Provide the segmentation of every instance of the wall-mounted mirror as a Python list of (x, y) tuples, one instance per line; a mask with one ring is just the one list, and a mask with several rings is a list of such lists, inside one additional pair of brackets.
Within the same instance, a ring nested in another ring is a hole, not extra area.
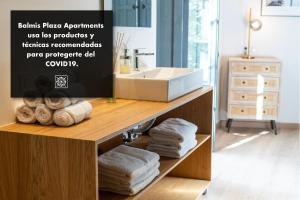
[(114, 26), (129, 27), (151, 27), (151, 14), (152, 0), (111, 0), (111, 7), (113, 11), (114, 21)]
[[(126, 48), (131, 49), (143, 48), (145, 52), (153, 52), (156, 56), (147, 57), (143, 57), (146, 66), (181, 67), (204, 69), (206, 74), (205, 79), (208, 82), (214, 80), (213, 73), (210, 73), (210, 69), (215, 65), (215, 57), (217, 49), (217, 22), (218, 13), (217, 4), (218, 0), (104, 0), (104, 8), (107, 10), (113, 10), (114, 18), (114, 29), (115, 33), (124, 33), (125, 37)], [(140, 27), (149, 27), (147, 28), (138, 28)]]

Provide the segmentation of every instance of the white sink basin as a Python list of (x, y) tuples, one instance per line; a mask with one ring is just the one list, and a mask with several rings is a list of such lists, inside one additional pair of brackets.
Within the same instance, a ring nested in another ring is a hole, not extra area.
[(141, 100), (162, 101), (167, 102), (179, 97), (190, 92), (202, 87), (202, 75), (201, 70), (197, 70), (186, 68), (167, 68), (158, 68), (151, 70), (140, 72), (134, 74), (122, 75), (121, 74), (116, 76), (116, 98), (133, 99)]

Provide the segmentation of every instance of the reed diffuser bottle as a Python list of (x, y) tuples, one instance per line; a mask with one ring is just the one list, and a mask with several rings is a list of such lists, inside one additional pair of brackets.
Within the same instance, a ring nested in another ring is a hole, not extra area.
[(123, 56), (120, 57), (121, 61), (120, 59), (120, 67), (119, 67), (121, 75), (122, 74), (129, 74), (131, 71), (131, 58), (128, 54), (128, 49), (124, 49), (124, 53)]

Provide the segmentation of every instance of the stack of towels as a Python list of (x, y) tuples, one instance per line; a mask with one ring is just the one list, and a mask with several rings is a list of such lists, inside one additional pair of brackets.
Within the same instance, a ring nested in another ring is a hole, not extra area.
[(195, 147), (197, 143), (196, 136), (197, 126), (194, 124), (182, 119), (176, 118), (169, 118), (154, 128), (150, 129), (149, 134), (151, 138), (149, 144), (147, 148), (150, 151), (156, 152), (161, 156), (169, 157), (174, 158), (179, 158), (183, 156), (191, 149)]
[(23, 98), (24, 104), (16, 109), (16, 116), (18, 121), (24, 123), (34, 123), (37, 121), (43, 125), (50, 125), (54, 123), (59, 126), (70, 126), (79, 123), (90, 116), (92, 109), (92, 107), (90, 103), (86, 101), (78, 99), (66, 97), (63, 93), (59, 94), (57, 91), (54, 95), (50, 93), (44, 98), (39, 97), (33, 93), (29, 97)]
[(158, 154), (141, 149), (124, 145), (121, 145), (103, 154), (98, 158), (99, 168), (99, 184), (100, 190), (113, 192), (125, 195), (134, 195), (140, 191), (148, 185), (155, 177), (159, 175), (159, 156)]

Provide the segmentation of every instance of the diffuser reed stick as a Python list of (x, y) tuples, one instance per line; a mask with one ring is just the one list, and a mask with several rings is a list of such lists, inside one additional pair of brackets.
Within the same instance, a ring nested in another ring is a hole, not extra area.
[(116, 85), (115, 81), (116, 77), (115, 73), (117, 72), (117, 68), (119, 57), (120, 59), (120, 54), (122, 50), (127, 44), (124, 44), (124, 38), (125, 34), (123, 33), (117, 32), (116, 34), (116, 38), (113, 50), (113, 94), (112, 98), (110, 98), (109, 97), (108, 102), (113, 103), (117, 102), (116, 101), (116, 97), (115, 86)]
[(116, 72), (118, 60), (119, 59), (121, 50), (124, 48), (124, 41), (123, 43), (124, 37), (124, 33), (117, 32), (116, 37), (114, 48), (113, 59), (113, 72)]

